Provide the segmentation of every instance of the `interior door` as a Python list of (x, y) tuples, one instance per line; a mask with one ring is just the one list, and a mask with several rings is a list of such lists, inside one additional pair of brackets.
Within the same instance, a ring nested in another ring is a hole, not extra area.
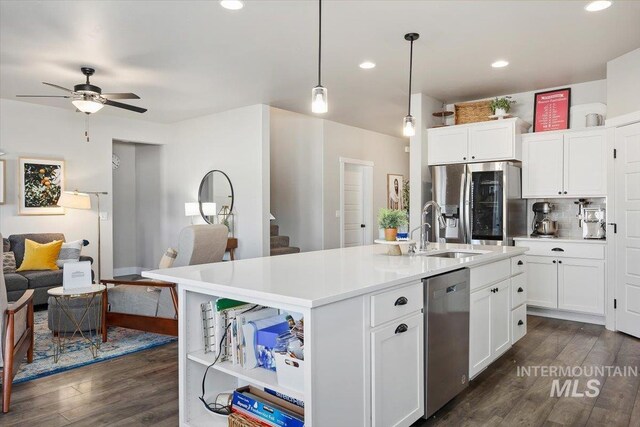
[(344, 208), (344, 247), (364, 245), (366, 224), (364, 214), (364, 169), (362, 165), (349, 164), (345, 164), (343, 186)]
[(615, 216), (617, 225), (615, 262), (616, 266), (616, 297), (617, 301), (616, 320), (616, 328), (621, 331), (640, 338), (640, 122), (616, 129), (615, 144), (617, 155), (615, 162)]

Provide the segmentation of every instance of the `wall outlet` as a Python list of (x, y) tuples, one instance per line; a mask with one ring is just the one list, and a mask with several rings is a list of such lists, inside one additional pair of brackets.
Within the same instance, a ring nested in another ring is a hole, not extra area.
[(107, 221), (108, 219), (108, 212), (106, 211), (102, 211), (99, 213), (99, 217), (101, 221)]
[(338, 210), (335, 211), (335, 216), (336, 218), (340, 218), (340, 211)]

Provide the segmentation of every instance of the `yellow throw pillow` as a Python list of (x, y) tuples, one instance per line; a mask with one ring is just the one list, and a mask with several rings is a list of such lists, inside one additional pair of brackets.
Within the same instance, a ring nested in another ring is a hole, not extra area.
[(27, 238), (25, 241), (25, 251), (22, 263), (16, 271), (39, 270), (57, 270), (59, 269), (56, 263), (63, 243), (63, 241), (59, 240), (44, 244), (40, 244)]

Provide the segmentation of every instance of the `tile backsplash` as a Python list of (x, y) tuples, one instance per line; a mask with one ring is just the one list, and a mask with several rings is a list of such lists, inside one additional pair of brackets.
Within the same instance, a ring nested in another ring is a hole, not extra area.
[[(534, 215), (532, 209), (533, 203), (546, 201), (554, 204), (554, 209), (549, 215), (551, 219), (558, 222), (558, 236), (564, 238), (582, 238), (582, 229), (579, 225), (577, 216), (578, 214), (578, 205), (574, 203), (579, 199), (527, 199), (527, 205), (528, 233), (532, 232), (531, 226)], [(606, 198), (587, 198), (586, 200), (592, 203), (587, 207), (601, 207), (606, 209)]]

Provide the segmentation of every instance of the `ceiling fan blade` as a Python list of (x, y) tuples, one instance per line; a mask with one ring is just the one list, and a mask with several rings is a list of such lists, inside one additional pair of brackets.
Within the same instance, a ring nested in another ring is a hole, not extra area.
[(26, 97), (45, 98), (72, 98), (69, 96), (57, 95), (16, 95), (16, 97)]
[(57, 88), (65, 91), (71, 93), (73, 93), (74, 92), (70, 89), (65, 88), (61, 86), (45, 82), (42, 82), (43, 84)]
[(133, 93), (104, 93), (100, 96), (102, 96), (108, 99), (139, 99), (141, 98), (137, 95)]
[(147, 109), (131, 105), (118, 102), (108, 99), (105, 101), (105, 105), (107, 105), (132, 111), (140, 113), (143, 113), (147, 111)]

